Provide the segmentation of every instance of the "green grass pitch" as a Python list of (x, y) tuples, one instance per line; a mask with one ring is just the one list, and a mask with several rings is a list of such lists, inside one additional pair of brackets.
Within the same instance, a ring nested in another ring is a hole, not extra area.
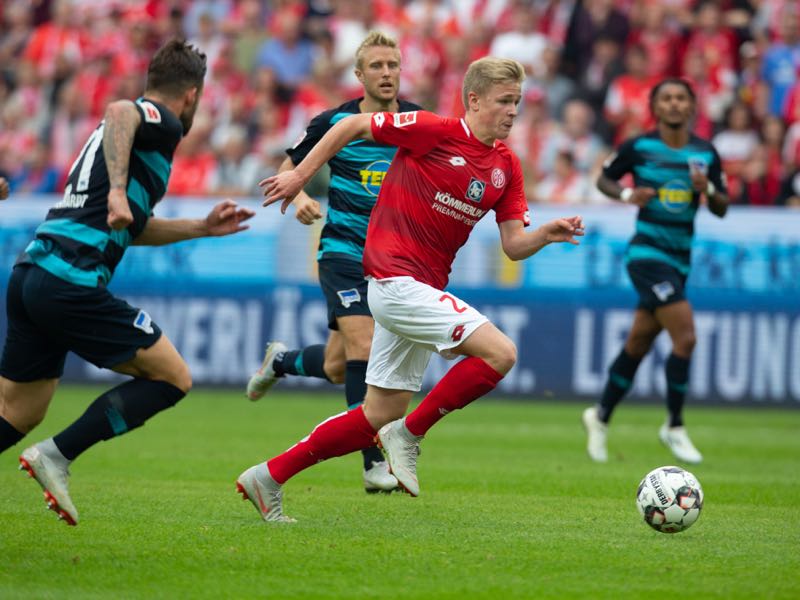
[[(138, 431), (95, 447), (72, 465), (71, 491), (82, 520), (77, 528), (67, 527), (46, 510), (39, 486), (15, 469), (24, 442), (0, 456), (0, 598), (497, 598), (800, 598), (800, 412), (796, 410), (688, 409), (689, 429), (707, 461), (692, 469), (705, 489), (705, 506), (698, 522), (686, 532), (670, 536), (653, 531), (640, 520), (634, 501), (637, 484), (649, 469), (674, 462), (656, 438), (664, 414), (662, 408), (622, 404), (610, 433), (610, 463), (596, 466), (585, 457), (580, 415), (583, 405), (575, 403), (525, 403), (486, 399), (448, 417), (430, 432), (419, 461), (420, 497), (365, 494), (361, 485), (360, 455), (334, 459), (300, 474), (285, 487), (285, 511), (299, 520), (294, 526), (267, 524), (235, 492), (234, 480), (242, 470), (287, 448), (343, 404), (341, 396), (272, 393), (260, 402), (250, 403), (238, 392), (201, 389)], [(99, 389), (64, 386), (59, 390), (44, 424), (26, 441), (33, 442), (56, 432), (82, 412)]]

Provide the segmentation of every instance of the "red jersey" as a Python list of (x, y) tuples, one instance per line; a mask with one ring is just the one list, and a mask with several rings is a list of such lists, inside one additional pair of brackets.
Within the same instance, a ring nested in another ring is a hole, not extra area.
[(514, 153), (499, 140), (490, 147), (476, 139), (463, 119), (443, 118), (425, 111), (401, 113), (374, 113), (371, 124), (372, 134), (376, 141), (399, 148), (382, 182), (378, 198), (370, 217), (363, 259), (365, 273), (378, 279), (397, 276), (408, 276), (439, 289), (444, 289), (457, 251), (466, 241), (476, 223), (492, 208), (495, 212), (496, 223), (518, 219), (528, 226), (529, 217), (520, 162)]

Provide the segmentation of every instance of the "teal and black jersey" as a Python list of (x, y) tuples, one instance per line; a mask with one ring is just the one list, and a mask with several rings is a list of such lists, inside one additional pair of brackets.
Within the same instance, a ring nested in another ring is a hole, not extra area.
[[(366, 236), (368, 221), (382, 182), (397, 148), (364, 140), (356, 140), (347, 145), (329, 160), (331, 175), (326, 223), (323, 228), (317, 258), (340, 258), (361, 262)], [(338, 107), (321, 113), (312, 120), (299, 142), (287, 152), (293, 163), (297, 166), (329, 129), (343, 118), (360, 113), (359, 104), (363, 97), (345, 103)], [(417, 104), (399, 100), (399, 112), (422, 110)]]
[(657, 130), (625, 141), (613, 155), (604, 163), (603, 174), (613, 180), (618, 180), (627, 173), (631, 173), (636, 187), (653, 187), (657, 194), (643, 207), (639, 209), (634, 237), (630, 241), (626, 257), (628, 262), (639, 260), (655, 260), (671, 265), (684, 275), (689, 274), (695, 217), (699, 204), (700, 194), (693, 189), (690, 174), (690, 163), (706, 170), (707, 176), (720, 192), (727, 193), (721, 168), (720, 158), (711, 143), (691, 134), (688, 144), (680, 148), (673, 148), (664, 143)]
[(89, 138), (71, 168), (62, 199), (51, 208), (45, 220), (36, 230), (36, 237), (28, 246), (18, 262), (33, 263), (62, 279), (81, 286), (94, 287), (107, 285), (128, 246), (144, 229), (155, 205), (165, 194), (174, 152), (183, 134), (183, 128), (179, 118), (161, 104), (145, 98), (140, 98), (134, 103), (141, 116), (141, 122), (136, 132), (130, 157), (127, 194), (134, 221), (124, 230), (114, 232), (107, 224), (107, 201), (110, 185), (102, 145), (105, 123), (101, 122)]

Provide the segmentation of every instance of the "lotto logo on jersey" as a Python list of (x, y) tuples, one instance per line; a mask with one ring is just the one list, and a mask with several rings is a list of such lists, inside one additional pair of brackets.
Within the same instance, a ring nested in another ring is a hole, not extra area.
[(394, 113), (394, 126), (398, 128), (407, 126), (412, 125), (416, 123), (417, 115), (417, 111), (411, 111), (413, 112)]
[(160, 112), (155, 105), (150, 102), (146, 101), (141, 101), (140, 105), (143, 109), (145, 121), (149, 123), (161, 123), (161, 116)]
[(361, 179), (361, 184), (366, 192), (373, 196), (378, 196), (382, 182), (390, 165), (389, 160), (379, 160), (370, 164), (364, 169), (359, 171)]
[(673, 179), (658, 189), (658, 198), (663, 208), (672, 213), (681, 213), (688, 209), (692, 202), (693, 197), (693, 193), (687, 182), (679, 179)]
[(466, 198), (474, 202), (480, 202), (482, 199), (484, 194), (486, 183), (473, 177), (470, 180), (466, 193)]

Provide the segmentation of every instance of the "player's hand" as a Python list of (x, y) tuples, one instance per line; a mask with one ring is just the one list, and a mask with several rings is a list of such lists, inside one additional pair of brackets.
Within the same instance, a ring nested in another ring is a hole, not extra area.
[(284, 215), (287, 208), (292, 202), (297, 194), (301, 191), (306, 182), (297, 174), (296, 170), (287, 170), (259, 182), (259, 186), (264, 188), (263, 194), (266, 199), (261, 206), (268, 206), (282, 199), (281, 211)]
[(633, 195), (631, 196), (630, 203), (638, 206), (643, 207), (647, 204), (652, 197), (656, 195), (657, 191), (651, 187), (635, 187), (633, 191)]
[(8, 181), (4, 178), (0, 176), (0, 200), (4, 200), (9, 197), (10, 189)]
[(578, 246), (579, 242), (575, 237), (584, 235), (584, 226), (581, 216), (574, 216), (572, 217), (566, 217), (554, 220), (544, 225), (547, 242), (566, 242)]
[(298, 221), (305, 225), (310, 225), (316, 220), (321, 218), (320, 203), (301, 191), (294, 199), (292, 203), (295, 208), (295, 216)]
[(230, 199), (227, 199), (218, 204), (210, 211), (205, 220), (206, 236), (223, 236), (233, 234), (249, 229), (249, 225), (242, 225), (243, 222), (248, 220), (255, 215), (254, 211), (247, 208), (239, 207), (236, 202)]
[(126, 190), (119, 188), (113, 188), (109, 191), (108, 198), (108, 212), (107, 223), (111, 229), (119, 231), (125, 229), (133, 222), (133, 218), (128, 201)]
[(697, 192), (705, 192), (708, 187), (709, 181), (707, 175), (697, 170), (691, 170), (690, 175), (693, 189)]

